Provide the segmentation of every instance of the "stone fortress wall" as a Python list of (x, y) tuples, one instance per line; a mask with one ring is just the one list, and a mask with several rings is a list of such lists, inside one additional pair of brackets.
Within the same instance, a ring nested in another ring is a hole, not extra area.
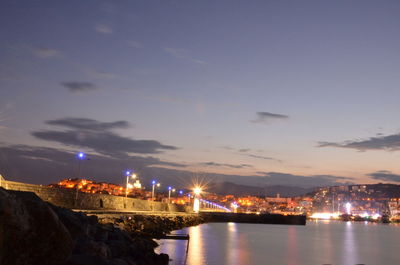
[(80, 192), (77, 193), (75, 189), (68, 189), (56, 188), (40, 185), (30, 184), (5, 180), (0, 178), (0, 187), (10, 190), (33, 192), (43, 200), (58, 206), (72, 209), (93, 210), (103, 210), (126, 211), (151, 211), (176, 212), (190, 212), (190, 207), (160, 202), (156, 202), (126, 197), (103, 194), (92, 194)]

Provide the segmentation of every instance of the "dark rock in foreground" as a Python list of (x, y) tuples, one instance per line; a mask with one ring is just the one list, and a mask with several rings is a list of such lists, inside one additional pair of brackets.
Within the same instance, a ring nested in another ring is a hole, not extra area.
[(83, 213), (79, 213), (44, 202), (33, 193), (13, 191), (7, 191), (0, 188), (0, 265), (104, 265), (156, 265), (168, 264), (169, 258), (167, 254), (155, 254), (154, 247), (158, 245), (151, 239), (144, 237), (132, 237), (132, 234), (115, 227), (113, 223), (103, 224), (99, 223), (97, 216), (87, 216)]
[(55, 212), (45, 203), (32, 193), (18, 192), (11, 192), (0, 188), (0, 264), (9, 265), (17, 264), (20, 265), (29, 265), (36, 264), (49, 265), (62, 264), (68, 259), (74, 246), (73, 239), (68, 230), (60, 220)]

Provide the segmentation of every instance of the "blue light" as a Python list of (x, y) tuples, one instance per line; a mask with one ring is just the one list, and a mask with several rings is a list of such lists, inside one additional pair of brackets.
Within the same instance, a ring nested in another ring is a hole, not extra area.
[(125, 175), (126, 173), (126, 176), (128, 176), (132, 173), (129, 171), (130, 170), (126, 171)]
[(84, 154), (86, 153), (80, 152), (79, 152), (77, 156), (79, 160), (80, 159), (84, 159), (86, 155)]
[(183, 193), (182, 189), (181, 191), (180, 189), (179, 194), (182, 195)]
[(156, 183), (156, 181), (154, 179), (152, 182), (152, 185), (155, 185)]
[(168, 190), (172, 190), (172, 187), (170, 186), (169, 185)]

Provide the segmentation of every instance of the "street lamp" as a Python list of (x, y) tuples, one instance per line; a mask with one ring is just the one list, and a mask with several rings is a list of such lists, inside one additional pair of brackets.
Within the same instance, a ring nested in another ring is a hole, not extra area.
[(151, 197), (153, 202), (155, 194), (155, 188), (156, 186), (159, 187), (160, 187), (160, 183), (154, 180), (152, 182), (152, 197)]
[(78, 162), (78, 180), (80, 177), (81, 169), (81, 165), (82, 159), (83, 161), (86, 157), (86, 154), (82, 152), (80, 152), (77, 154)]
[(199, 187), (195, 187), (193, 190), (194, 196), (195, 194), (194, 198), (194, 202), (193, 207), (194, 212), (198, 213), (200, 210), (200, 202), (199, 197), (202, 191), (203, 190)]
[(170, 203), (170, 200), (171, 192), (175, 192), (175, 189), (170, 186), (168, 188), (168, 203)]
[(137, 176), (135, 175), (137, 174), (131, 173), (132, 172), (128, 170), (125, 172), (126, 178), (126, 188), (125, 197), (127, 197), (128, 193), (129, 186), (132, 186), (129, 183), (129, 178), (136, 179)]
[(78, 174), (77, 179), (78, 183), (76, 185), (76, 192), (75, 201), (75, 205), (77, 205), (78, 195), (80, 179), (81, 170), (81, 166), (82, 160), (84, 160), (86, 158), (86, 154), (82, 152), (80, 152), (77, 154), (78, 162)]

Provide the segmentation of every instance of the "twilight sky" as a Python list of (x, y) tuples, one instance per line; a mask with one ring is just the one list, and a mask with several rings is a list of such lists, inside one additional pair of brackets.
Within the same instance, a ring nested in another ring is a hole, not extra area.
[(388, 1), (142, 1), (136, 0), (37, 1), (3, 0), (0, 5), (0, 171), (7, 179), (45, 184), (76, 175), (77, 162), (74, 154), (79, 151), (87, 152), (90, 160), (84, 161), (84, 176), (98, 180), (123, 183), (123, 173), (126, 168), (135, 169), (146, 184), (154, 177), (175, 185), (184, 185), (195, 174), (218, 181), (226, 180), (251, 185), (293, 185), (306, 187), (351, 182), (355, 183), (400, 182), (400, 103), (400, 1)]

